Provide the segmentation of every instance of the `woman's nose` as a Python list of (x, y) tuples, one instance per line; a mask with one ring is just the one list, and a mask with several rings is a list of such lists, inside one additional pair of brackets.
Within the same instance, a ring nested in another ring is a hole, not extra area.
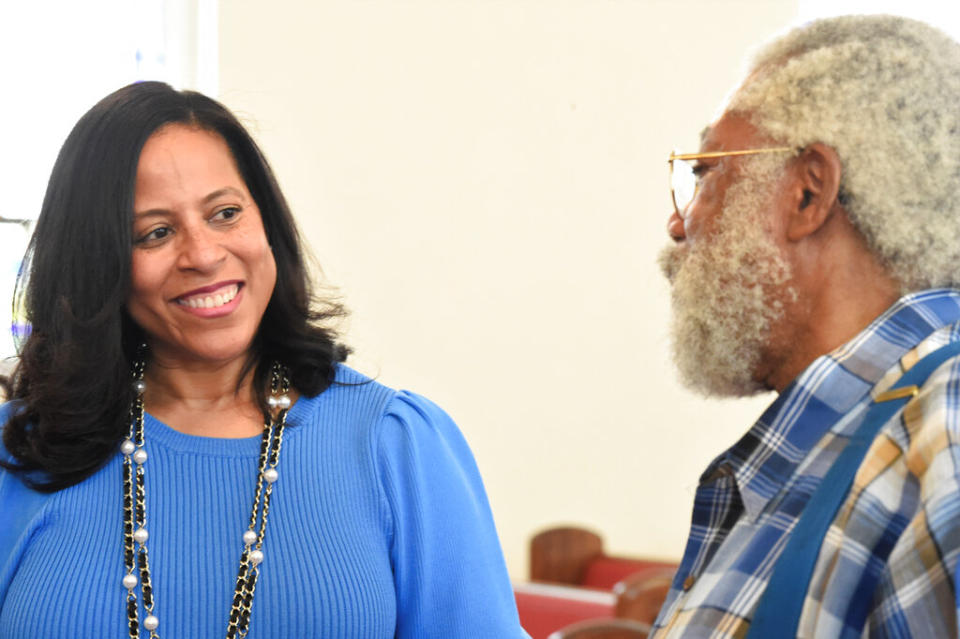
[(186, 269), (206, 271), (216, 267), (224, 259), (225, 251), (211, 230), (202, 228), (200, 229), (191, 229), (183, 233), (179, 262), (180, 267)]

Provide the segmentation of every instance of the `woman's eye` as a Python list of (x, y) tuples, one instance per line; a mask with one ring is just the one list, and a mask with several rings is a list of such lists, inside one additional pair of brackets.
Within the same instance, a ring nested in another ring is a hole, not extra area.
[(217, 221), (229, 221), (240, 215), (240, 209), (237, 207), (225, 207), (220, 209), (213, 215), (211, 219)]
[(136, 241), (137, 244), (148, 244), (160, 242), (171, 234), (173, 230), (168, 227), (158, 227), (139, 237)]

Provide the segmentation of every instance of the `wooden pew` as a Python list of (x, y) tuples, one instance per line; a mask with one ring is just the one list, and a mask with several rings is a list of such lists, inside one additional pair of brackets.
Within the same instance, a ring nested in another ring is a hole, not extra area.
[(514, 591), (521, 624), (533, 639), (545, 639), (557, 630), (584, 620), (608, 619), (612, 620), (616, 613), (617, 597), (613, 592), (562, 585), (537, 583), (514, 584)]
[(607, 555), (604, 551), (602, 538), (597, 534), (584, 528), (574, 527), (554, 527), (538, 533), (530, 541), (530, 581), (557, 583), (612, 590), (616, 583), (638, 572), (646, 572), (650, 574), (660, 574), (678, 568), (676, 563), (661, 560)]
[(548, 639), (647, 639), (651, 629), (649, 625), (635, 621), (623, 619), (595, 619), (575, 623), (559, 630), (549, 635)]
[(637, 572), (617, 582), (614, 588), (614, 594), (616, 595), (615, 614), (617, 618), (632, 620), (649, 625), (653, 624), (668, 594), (676, 569), (677, 568), (652, 568)]
[(562, 585), (538, 583), (513, 584), (521, 624), (534, 639), (641, 639), (649, 629), (669, 588), (672, 570), (637, 573), (617, 583), (613, 591)]
[(636, 632), (649, 630), (669, 590), (677, 565), (671, 562), (652, 559), (607, 555), (604, 551), (602, 538), (594, 532), (578, 527), (555, 527), (540, 532), (532, 538), (530, 548), (530, 584), (515, 586), (521, 622), (534, 639), (632, 639), (642, 636)]

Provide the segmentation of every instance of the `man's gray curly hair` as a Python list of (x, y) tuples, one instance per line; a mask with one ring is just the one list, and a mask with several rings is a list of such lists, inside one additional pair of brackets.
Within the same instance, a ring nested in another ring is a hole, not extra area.
[(791, 31), (762, 48), (750, 64), (748, 81), (732, 97), (727, 109), (746, 113), (758, 128), (780, 142), (799, 148), (818, 141), (833, 147), (842, 161), (841, 193), (850, 218), (905, 291), (932, 287), (960, 285), (960, 44), (925, 23), (895, 16), (848, 16), (814, 21)]

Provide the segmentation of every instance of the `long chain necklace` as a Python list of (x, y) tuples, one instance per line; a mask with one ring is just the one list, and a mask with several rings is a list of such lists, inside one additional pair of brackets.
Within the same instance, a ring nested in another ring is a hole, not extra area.
[[(146, 614), (142, 625), (149, 633), (150, 639), (160, 639), (157, 630), (160, 621), (154, 612), (155, 601), (150, 574), (147, 546), (148, 534), (145, 504), (144, 466), (148, 456), (144, 446), (143, 418), (144, 412), (143, 396), (146, 386), (143, 379), (145, 363), (142, 358), (135, 363), (133, 371), (135, 399), (130, 409), (130, 429), (128, 437), (121, 445), (123, 456), (124, 561), (126, 573), (122, 580), (126, 593), (128, 627), (130, 639), (139, 639), (138, 585)], [(226, 634), (227, 639), (243, 639), (248, 632), (253, 599), (263, 557), (263, 544), (273, 487), (279, 476), (277, 468), (287, 413), (290, 406), (288, 374), (283, 366), (274, 363), (271, 375), (271, 394), (267, 402), (273, 416), (265, 420), (260, 452), (255, 496), (249, 526), (242, 536), (243, 547)]]

